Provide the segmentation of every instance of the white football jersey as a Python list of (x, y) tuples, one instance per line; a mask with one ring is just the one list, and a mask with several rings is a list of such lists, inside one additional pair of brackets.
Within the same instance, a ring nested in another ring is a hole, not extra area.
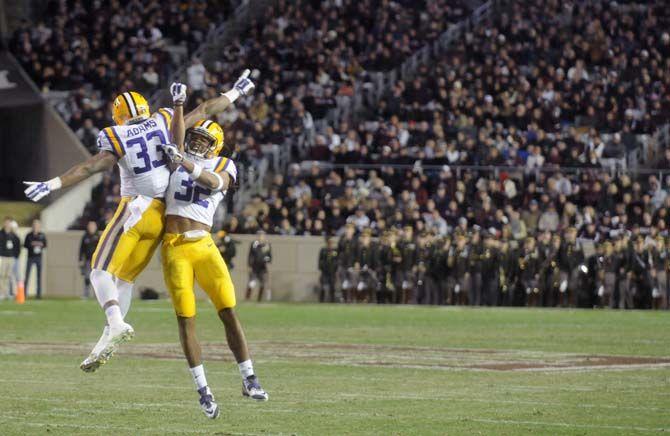
[(167, 158), (162, 151), (161, 144), (168, 144), (170, 139), (169, 129), (173, 111), (168, 108), (161, 108), (144, 122), (135, 124), (108, 127), (100, 131), (98, 138), (98, 149), (114, 153), (117, 157), (120, 170), (122, 196), (134, 196), (141, 195), (156, 198), (164, 197), (169, 181), (170, 173)]
[[(216, 209), (225, 196), (226, 191), (214, 191), (201, 186), (190, 178), (190, 174), (180, 165), (171, 175), (166, 197), (166, 215), (174, 215), (184, 217), (207, 225), (211, 227)], [(238, 175), (234, 162), (227, 158), (219, 157), (211, 159), (197, 159), (189, 155), (188, 157), (196, 162), (205, 170), (217, 173), (224, 171), (229, 174), (234, 181)]]

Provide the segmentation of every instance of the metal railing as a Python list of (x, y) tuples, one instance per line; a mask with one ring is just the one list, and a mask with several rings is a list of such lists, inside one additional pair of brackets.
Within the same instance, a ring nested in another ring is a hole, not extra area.
[(391, 169), (402, 171), (420, 172), (426, 174), (434, 174), (439, 173), (447, 167), (458, 181), (466, 173), (490, 173), (498, 178), (504, 174), (509, 176), (516, 175), (531, 175), (537, 177), (541, 174), (555, 174), (560, 173), (564, 175), (599, 174), (606, 173), (613, 177), (625, 174), (633, 176), (643, 176), (656, 175), (660, 179), (670, 174), (670, 169), (648, 168), (614, 168), (602, 166), (598, 167), (583, 167), (555, 166), (547, 165), (542, 167), (510, 166), (474, 165), (439, 165), (393, 164), (384, 163), (374, 164), (364, 164), (334, 163), (322, 161), (303, 161), (300, 166), (302, 172), (306, 172), (316, 165), (321, 171), (336, 170), (346, 170), (350, 169), (362, 171)]

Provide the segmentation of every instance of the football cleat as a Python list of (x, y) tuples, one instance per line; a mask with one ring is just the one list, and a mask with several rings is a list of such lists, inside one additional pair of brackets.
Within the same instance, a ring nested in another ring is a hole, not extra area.
[(80, 365), (80, 369), (86, 372), (94, 372), (103, 364), (99, 359), (99, 355), (108, 342), (109, 330), (109, 326), (105, 326), (102, 334), (98, 341), (95, 345), (90, 354), (84, 359)]
[(256, 376), (252, 375), (243, 380), (243, 387), (242, 392), (243, 396), (259, 401), (267, 401), (269, 398), (269, 396), (261, 387)]
[(120, 345), (129, 341), (135, 336), (135, 331), (131, 325), (125, 322), (117, 326), (110, 327), (107, 342), (98, 355), (98, 361), (100, 361), (100, 365), (104, 365), (114, 354), (118, 350)]
[(208, 387), (204, 387), (197, 390), (200, 395), (199, 403), (203, 412), (207, 418), (212, 419), (216, 419), (219, 415), (219, 408), (211, 392)]

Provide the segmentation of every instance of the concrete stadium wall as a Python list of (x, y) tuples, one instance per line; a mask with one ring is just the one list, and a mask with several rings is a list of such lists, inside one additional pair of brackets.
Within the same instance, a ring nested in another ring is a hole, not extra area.
[[(325, 241), (319, 237), (294, 237), (268, 236), (272, 248), (273, 260), (270, 267), (270, 286), (272, 290), (272, 301), (313, 301), (318, 299), (314, 289), (318, 281), (318, 254)], [(80, 241), (83, 232), (75, 231), (47, 232), (48, 248), (45, 254), (44, 296), (81, 296), (83, 291), (83, 281), (80, 274), (77, 261)], [(236, 290), (237, 298), (241, 301), (244, 297), (248, 277), (247, 258), (250, 244), (255, 238), (249, 235), (235, 235), (234, 239), (240, 242), (237, 246), (237, 254), (233, 262), (234, 267), (231, 273)], [(141, 287), (150, 287), (167, 296), (160, 265), (160, 249), (158, 249), (148, 267), (139, 277), (135, 289), (136, 297)], [(198, 291), (200, 297), (204, 298), (204, 294)], [(26, 262), (22, 262), (22, 272)]]

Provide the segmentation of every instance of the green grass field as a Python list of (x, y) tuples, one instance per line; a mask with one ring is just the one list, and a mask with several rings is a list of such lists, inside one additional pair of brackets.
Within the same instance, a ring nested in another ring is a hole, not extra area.
[(535, 434), (633, 434), (670, 432), (670, 313), (564, 310), (480, 309), (275, 304), (241, 305), (238, 310), (244, 325), (261, 382), (270, 395), (269, 403), (255, 403), (240, 396), (240, 376), (225, 343), (223, 331), (209, 303), (200, 302), (199, 329), (210, 384), (223, 410), (219, 420), (209, 421), (200, 412), (193, 384), (181, 354), (173, 313), (168, 302), (135, 302), (128, 317), (138, 336), (97, 373), (85, 375), (77, 366), (101, 333), (102, 313), (93, 301), (29, 301), (21, 307), (9, 302), (0, 302), (0, 435), (65, 434), (128, 435), (147, 434), (259, 434), (338, 435), (371, 434), (481, 434), (504, 435)]

